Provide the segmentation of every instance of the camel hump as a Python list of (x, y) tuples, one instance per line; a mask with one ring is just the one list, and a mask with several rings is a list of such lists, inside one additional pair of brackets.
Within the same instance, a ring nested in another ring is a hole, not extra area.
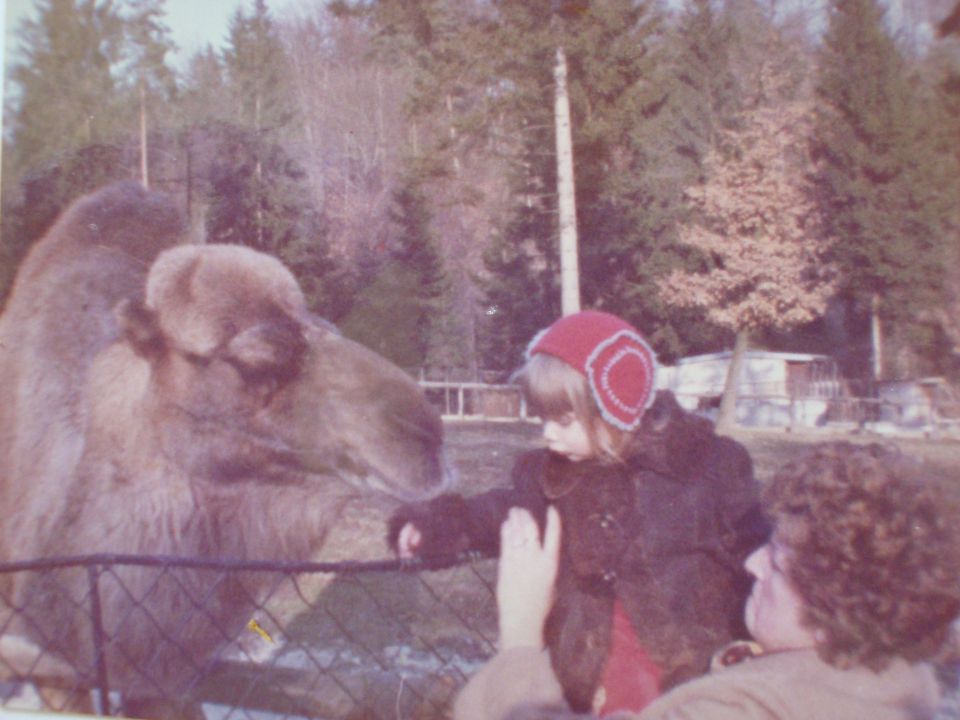
[(24, 264), (24, 272), (33, 274), (63, 263), (62, 256), (97, 249), (120, 251), (144, 267), (148, 266), (162, 250), (183, 241), (186, 229), (184, 216), (172, 200), (164, 194), (150, 191), (135, 181), (122, 181), (104, 187), (81, 198), (61, 214), (42, 241), (37, 244)]
[(146, 263), (152, 261), (162, 249), (168, 247), (181, 237), (185, 230), (183, 215), (168, 196), (145, 189), (141, 184), (131, 181), (123, 181), (108, 186), (81, 201), (63, 215), (62, 220), (67, 234), (77, 242), (121, 249)]

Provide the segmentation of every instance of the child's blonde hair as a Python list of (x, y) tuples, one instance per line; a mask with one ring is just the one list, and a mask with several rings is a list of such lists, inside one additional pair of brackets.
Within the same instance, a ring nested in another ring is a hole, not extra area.
[(544, 353), (536, 353), (511, 377), (522, 389), (531, 412), (546, 420), (560, 417), (570, 412), (585, 428), (595, 458), (602, 462), (611, 463), (622, 462), (624, 450), (631, 435), (604, 420), (589, 387), (586, 377), (563, 360)]

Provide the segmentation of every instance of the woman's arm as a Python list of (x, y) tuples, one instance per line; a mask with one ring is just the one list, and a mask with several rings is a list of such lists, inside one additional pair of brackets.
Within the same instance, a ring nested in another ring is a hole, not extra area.
[(521, 708), (566, 708), (562, 688), (551, 666), (549, 655), (544, 648), (543, 628), (552, 604), (559, 558), (560, 520), (556, 508), (550, 507), (547, 512), (542, 544), (537, 523), (528, 511), (512, 508), (501, 528), (501, 553), (498, 567), (497, 598), (500, 633), (500, 649), (496, 656), (471, 679), (458, 696), (454, 710), (454, 720), (501, 720), (511, 716)]

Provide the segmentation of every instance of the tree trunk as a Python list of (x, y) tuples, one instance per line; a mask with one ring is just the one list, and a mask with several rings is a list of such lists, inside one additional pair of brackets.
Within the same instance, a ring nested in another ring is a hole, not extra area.
[(140, 159), (141, 181), (144, 187), (149, 189), (148, 150), (147, 132), (146, 99), (145, 84), (142, 76), (139, 83), (140, 117)]
[(879, 310), (880, 301), (878, 295), (874, 294), (871, 299), (871, 332), (872, 354), (872, 364), (873, 380), (876, 382), (882, 379), (883, 375), (882, 332)]
[(717, 432), (723, 434), (727, 433), (736, 426), (736, 411), (739, 383), (749, 343), (749, 331), (742, 329), (737, 332), (733, 351), (727, 374), (716, 426)]
[(263, 186), (263, 172), (261, 154), (262, 150), (261, 119), (261, 96), (258, 90), (255, 100), (255, 128), (257, 141), (255, 173), (256, 183), (255, 187), (256, 217), (257, 249), (264, 251), (264, 227), (262, 194)]
[(579, 311), (580, 301), (574, 171), (569, 99), (567, 87), (567, 64), (563, 47), (558, 47), (556, 55), (555, 76), (555, 123), (557, 162), (557, 185), (559, 217), (562, 315), (566, 315)]

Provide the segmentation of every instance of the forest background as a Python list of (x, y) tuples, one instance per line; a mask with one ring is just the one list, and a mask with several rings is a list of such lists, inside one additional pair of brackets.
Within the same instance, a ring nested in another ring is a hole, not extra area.
[(205, 241), (241, 243), (275, 254), (292, 267), (314, 308), (353, 337), (407, 368), (458, 368), (464, 377), (499, 378), (516, 366), (528, 339), (560, 314), (554, 68), (559, 48), (566, 56), (571, 107), (582, 305), (621, 313), (645, 331), (664, 363), (688, 354), (730, 348), (735, 337), (758, 347), (830, 354), (848, 377), (882, 379), (939, 375), (960, 380), (960, 41), (947, 22), (953, 0), (901, 0), (896, 24), (877, 0), (683, 0), (303, 0), (275, 15), (265, 0), (242, 3), (230, 21), (223, 48), (206, 47), (175, 67), (163, 0), (37, 0), (35, 16), (14, 28), (16, 46), (5, 76), (0, 294), (7, 294), (19, 261), (70, 200), (112, 179), (135, 178), (175, 197)]

